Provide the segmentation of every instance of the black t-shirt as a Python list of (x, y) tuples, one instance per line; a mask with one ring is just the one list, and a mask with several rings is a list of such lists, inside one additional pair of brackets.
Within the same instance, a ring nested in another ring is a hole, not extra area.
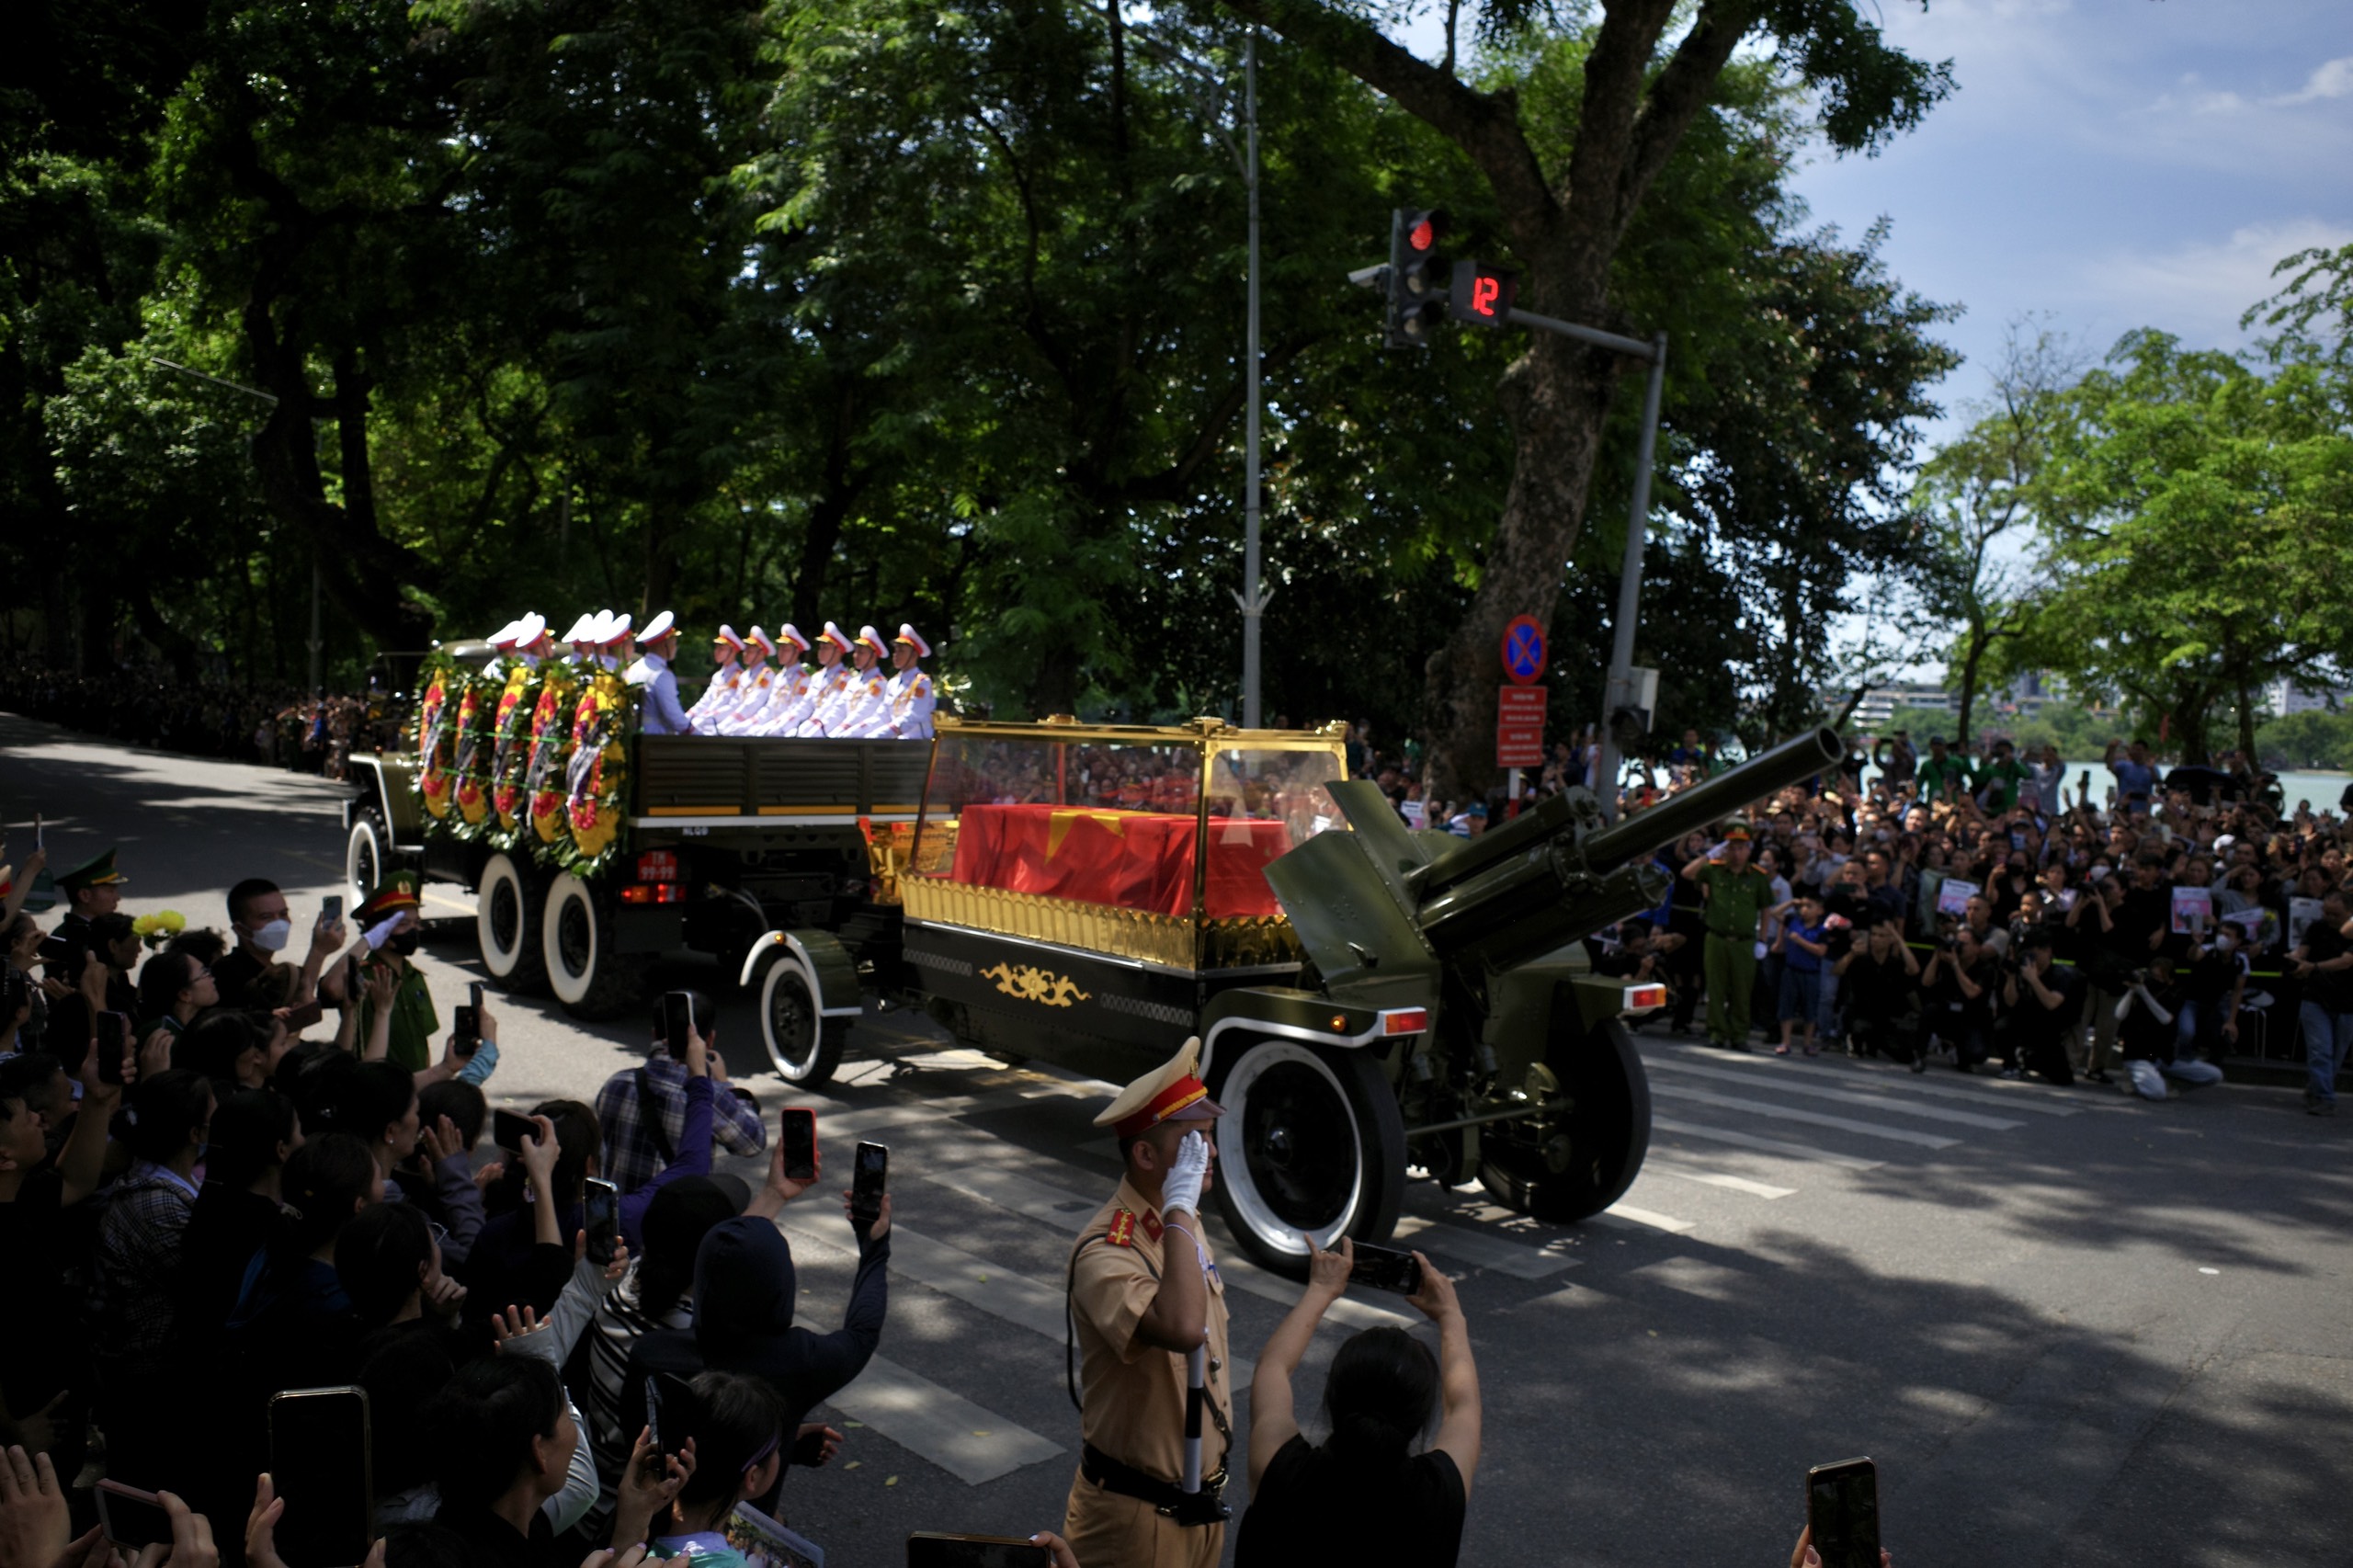
[(63, 1177), (52, 1165), (29, 1171), (13, 1201), (0, 1204), (0, 1258), (6, 1283), (0, 1290), (0, 1389), (10, 1410), (23, 1415), (40, 1410), (67, 1382), (81, 1363), (79, 1325), (64, 1280), (69, 1243), (63, 1207)]
[(2081, 1018), (2087, 989), (2083, 978), (2069, 969), (2052, 964), (2040, 976), (2043, 988), (2060, 996), (2059, 1006), (2047, 1007), (2022, 973), (2018, 978), (2017, 1001), (2010, 1010), (2019, 1028), (2037, 1040), (2055, 1039), (2071, 1029)]
[(1451, 1568), (1457, 1561), (1467, 1505), (1467, 1491), (1451, 1456), (1434, 1449), (1379, 1473), (1366, 1473), (1296, 1435), (1273, 1456), (1240, 1522), (1235, 1550), (1235, 1568), (1290, 1568), (1304, 1563), (1368, 1564), (1392, 1562), (1420, 1568)]
[[(2332, 1014), (2353, 1010), (2353, 971), (2340, 971), (2310, 973), (2302, 977), (2302, 1000), (2321, 1006)], [(2325, 917), (2315, 920), (2306, 928), (2303, 944), (2306, 961), (2316, 964), (2343, 956), (2348, 949), (2347, 940), (2336, 926)]]
[(293, 971), (284, 964), (266, 965), (241, 948), (233, 949), (210, 967), (222, 1006), (246, 1010), (268, 1010), (288, 1005)]
[(1896, 1017), (1905, 1010), (1908, 994), (1917, 983), (1905, 970), (1902, 950), (1892, 952), (1883, 960), (1875, 959), (1866, 947), (1858, 949), (1841, 980), (1841, 991), (1851, 1017), (1880, 1021)]
[(2245, 960), (2237, 952), (2225, 953), (2211, 949), (2191, 963), (2183, 978), (2184, 994), (2188, 998), (2203, 1003), (2221, 1002), (2228, 996), (2233, 986), (2247, 967)]

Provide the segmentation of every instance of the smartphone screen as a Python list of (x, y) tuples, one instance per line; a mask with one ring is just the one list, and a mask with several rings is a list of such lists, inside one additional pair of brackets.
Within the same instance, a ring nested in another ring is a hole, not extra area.
[(453, 1028), (456, 1039), (456, 1048), (460, 1054), (471, 1055), (477, 1048), (480, 1040), (480, 1006), (476, 1005), (460, 1005), (453, 1011)]
[(685, 1061), (689, 1048), (689, 1034), (695, 1028), (691, 994), (682, 991), (665, 993), (664, 1018), (666, 1049), (675, 1060)]
[(1353, 1244), (1354, 1262), (1349, 1278), (1351, 1282), (1410, 1296), (1418, 1293), (1422, 1284), (1420, 1264), (1410, 1253), (1358, 1242)]
[(494, 1143), (498, 1148), (517, 1154), (521, 1153), (526, 1140), (536, 1137), (538, 1131), (536, 1125), (529, 1117), (504, 1108), (494, 1110), (493, 1120)]
[(339, 893), (325, 896), (324, 903), (320, 924), (324, 926), (332, 925), (341, 919), (344, 898)]
[(613, 1183), (591, 1177), (585, 1182), (584, 1220), (586, 1232), (586, 1257), (600, 1266), (613, 1262), (619, 1239), (618, 1218), (619, 1189)]
[(276, 1546), (284, 1562), (319, 1567), (362, 1563), (371, 1548), (373, 1537), (369, 1414), (365, 1390), (348, 1387), (286, 1391), (274, 1395), (268, 1404), (270, 1466), (275, 1492), (286, 1504), (276, 1528)]
[(116, 1481), (101, 1479), (96, 1486), (96, 1501), (105, 1540), (131, 1552), (153, 1544), (170, 1544), (174, 1536), (169, 1516), (155, 1494), (132, 1488)]
[(1825, 1568), (1879, 1568), (1881, 1538), (1874, 1463), (1867, 1457), (1813, 1468), (1808, 1474), (1808, 1517), (1812, 1541)]
[(887, 1187), (888, 1147), (878, 1143), (860, 1142), (856, 1151), (851, 1204), (853, 1217), (862, 1221), (870, 1221), (879, 1217), (881, 1200)]
[(918, 1532), (907, 1538), (907, 1568), (1050, 1568), (1051, 1555), (1046, 1549), (1018, 1538)]
[(120, 1085), (125, 1082), (123, 1058), (130, 1039), (131, 1020), (128, 1015), (118, 1012), (102, 1012), (97, 1015), (96, 1030), (98, 1078), (101, 1083)]
[(813, 1181), (817, 1176), (815, 1114), (813, 1108), (787, 1108), (780, 1112), (779, 1128), (783, 1173), (788, 1181)]
[(296, 1033), (323, 1020), (324, 1007), (322, 1004), (314, 1000), (310, 1003), (290, 1011), (284, 1021), (289, 1033)]

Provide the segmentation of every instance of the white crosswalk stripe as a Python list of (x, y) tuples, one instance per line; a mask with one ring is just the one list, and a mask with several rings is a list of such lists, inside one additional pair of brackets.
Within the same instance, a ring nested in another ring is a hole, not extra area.
[(1738, 1176), (1692, 1167), (1654, 1154), (1645, 1160), (1642, 1173), (1644, 1176), (1664, 1176), (1691, 1182), (1717, 1187), (1768, 1199), (1777, 1199), (1793, 1195), (1799, 1189), (1770, 1185)]
[(2102, 1100), (2063, 1097), (2049, 1085), (1984, 1077), (1968, 1086), (1920, 1078), (1893, 1064), (1852, 1061), (1833, 1053), (1814, 1060), (1781, 1058), (1765, 1052), (1737, 1053), (1697, 1046), (1656, 1045), (1647, 1041), (1646, 1065), (1657, 1065), (1665, 1055), (1768, 1078), (1783, 1073), (1827, 1075), (1842, 1087), (1872, 1089), (1906, 1097), (1915, 1096), (1996, 1106), (2006, 1111), (2063, 1119), (2116, 1108)]
[(870, 1358), (858, 1377), (827, 1401), (835, 1409), (970, 1483), (975, 1485), (1068, 1451), (1064, 1447), (984, 1409), (878, 1355)]
[(1884, 1162), (1716, 1126), (1654, 1114), (1653, 1132), (1665, 1131), (1686, 1137), (1692, 1137), (1802, 1161), (1818, 1162), (1858, 1172), (1879, 1168)]
[(1961, 1141), (1955, 1138), (1802, 1109), (1761, 1099), (1654, 1082), (1651, 1092), (1656, 1096), (1748, 1113), (1771, 1119), (1823, 1127), (1866, 1137), (1937, 1150), (1953, 1147)]
[(2013, 1131), (2027, 1124), (2022, 1121), (1930, 1104), (1905, 1103), (1902, 1096), (1860, 1092), (1817, 1084), (1774, 1080), (1768, 1085), (1735, 1070), (1658, 1060), (1648, 1064), (1653, 1071), (1664, 1071), (1677, 1077), (1733, 1082), (1744, 1087), (1863, 1107), (1905, 1116), (1988, 1131)]

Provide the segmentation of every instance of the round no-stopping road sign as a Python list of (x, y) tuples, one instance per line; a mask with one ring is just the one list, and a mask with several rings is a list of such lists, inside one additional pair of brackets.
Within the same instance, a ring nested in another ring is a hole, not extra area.
[(1546, 661), (1546, 640), (1544, 629), (1533, 616), (1521, 615), (1510, 621), (1504, 631), (1501, 646), (1502, 662), (1505, 672), (1513, 682), (1523, 685), (1532, 683), (1542, 674)]

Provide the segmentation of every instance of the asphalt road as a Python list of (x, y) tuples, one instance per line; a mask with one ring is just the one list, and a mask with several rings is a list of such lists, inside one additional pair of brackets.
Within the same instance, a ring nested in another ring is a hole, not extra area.
[[(2353, 1392), (2345, 1281), (2353, 1259), (2353, 1119), (2306, 1119), (2294, 1090), (2228, 1085), (2155, 1107), (2091, 1087), (2066, 1091), (1850, 1063), (1735, 1058), (1646, 1034), (1658, 1119), (1650, 1165), (1617, 1212), (1573, 1231), (1534, 1226), (1488, 1206), (1477, 1189), (1409, 1191), (1416, 1243), (1461, 1273), (1487, 1412), (1464, 1561), (1486, 1565), (1780, 1563), (1801, 1522), (1807, 1465), (1867, 1453), (1879, 1462), (1887, 1539), (1900, 1564), (2338, 1564), (2353, 1554)], [(834, 1173), (857, 1138), (890, 1142), (899, 1239), (881, 1360), (836, 1403), (851, 1440), (833, 1469), (792, 1475), (790, 1516), (844, 1565), (895, 1562), (912, 1528), (1024, 1532), (1059, 1520), (1078, 1432), (1062, 1387), (1061, 1287), (1069, 1237), (1117, 1179), (1111, 1146), (1089, 1125), (1104, 1086), (971, 1057), (906, 1014), (869, 1015), (843, 1080), (813, 1096)], [(245, 874), (279, 881), (302, 920), (341, 873), (334, 788), (262, 769), (120, 749), (0, 715), (0, 797), (16, 860), (41, 809), (57, 866), (119, 842), (133, 913), (176, 907), (195, 923), (225, 925), (221, 892)], [(548, 1003), (504, 1004), (495, 1101), (587, 1096), (638, 1049), (638, 1025), (579, 1026)], [(810, 1199), (785, 1216), (801, 1268), (803, 1322), (837, 1324), (852, 1259), (839, 1206)], [(1253, 1354), (1284, 1312), (1290, 1288), (1231, 1266), (1233, 1346)], [(768, 1108), (785, 1102), (782, 1082), (762, 1072), (751, 1004), (727, 996), (721, 1045)], [(424, 957), (445, 1016), (473, 970), (470, 921), (437, 927)], [(1319, 1362), (1348, 1331), (1398, 1304), (1367, 1300), (1318, 1335)], [(463, 889), (431, 888), (427, 914), (455, 920), (472, 910)], [(716, 971), (681, 962), (672, 972), (710, 985)], [(1302, 1373), (1302, 1409), (1319, 1395), (1315, 1364)]]

